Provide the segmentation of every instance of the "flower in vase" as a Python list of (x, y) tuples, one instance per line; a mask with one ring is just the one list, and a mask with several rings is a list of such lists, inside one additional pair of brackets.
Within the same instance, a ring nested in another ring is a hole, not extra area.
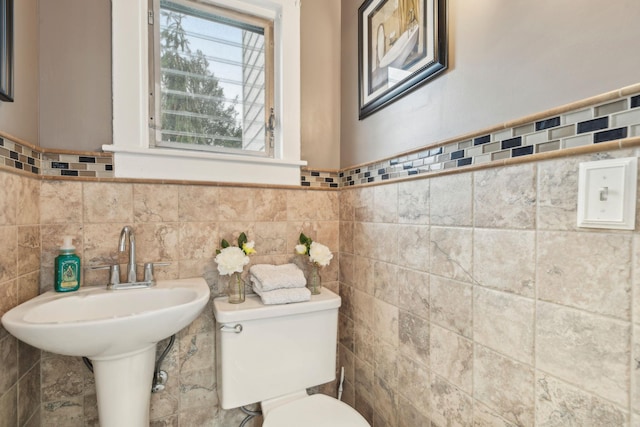
[(250, 261), (248, 255), (256, 253), (254, 241), (248, 241), (246, 234), (243, 231), (238, 238), (238, 246), (231, 246), (227, 240), (222, 239), (221, 244), (222, 249), (216, 250), (215, 262), (218, 264), (217, 268), (219, 273), (222, 275), (230, 275), (234, 273), (242, 273), (243, 269)]
[(328, 247), (322, 244), (316, 242), (312, 242), (310, 247), (309, 254), (311, 261), (323, 267), (328, 265), (333, 257), (333, 255), (330, 251)]
[(327, 246), (317, 242), (315, 242), (310, 238), (302, 233), (301, 232), (299, 239), (299, 244), (294, 247), (297, 254), (309, 256), (311, 262), (323, 267), (329, 265), (330, 261), (333, 257), (333, 255)]

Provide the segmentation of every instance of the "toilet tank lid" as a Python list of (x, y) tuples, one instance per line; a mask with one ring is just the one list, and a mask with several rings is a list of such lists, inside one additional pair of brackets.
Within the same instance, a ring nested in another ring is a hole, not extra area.
[(337, 295), (328, 289), (322, 287), (321, 294), (317, 295), (312, 295), (310, 301), (286, 304), (272, 305), (264, 305), (258, 295), (247, 295), (244, 303), (236, 304), (232, 304), (228, 303), (228, 297), (218, 297), (213, 300), (213, 308), (215, 319), (220, 323), (227, 323), (292, 315), (339, 308), (341, 304), (341, 298)]

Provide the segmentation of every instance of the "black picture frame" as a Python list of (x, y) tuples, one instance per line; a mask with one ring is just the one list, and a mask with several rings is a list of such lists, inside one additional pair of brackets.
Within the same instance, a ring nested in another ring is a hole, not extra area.
[(359, 100), (359, 119), (361, 120), (410, 92), (443, 72), (447, 67), (447, 0), (366, 0), (358, 10)]
[(14, 102), (14, 85), (13, 62), (14, 50), (13, 41), (13, 12), (14, 0), (0, 0), (0, 100), (7, 102)]

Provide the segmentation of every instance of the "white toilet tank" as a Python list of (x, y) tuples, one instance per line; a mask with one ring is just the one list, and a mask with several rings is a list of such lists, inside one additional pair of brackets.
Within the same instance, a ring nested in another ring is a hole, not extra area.
[(263, 305), (258, 295), (248, 295), (245, 302), (240, 304), (229, 304), (226, 297), (214, 298), (214, 313), (218, 326), (216, 330), (216, 367), (218, 395), (222, 409), (229, 409), (274, 398), (332, 381), (335, 377), (338, 310), (341, 303), (340, 297), (324, 287), (321, 294), (312, 296), (312, 301), (279, 305)]

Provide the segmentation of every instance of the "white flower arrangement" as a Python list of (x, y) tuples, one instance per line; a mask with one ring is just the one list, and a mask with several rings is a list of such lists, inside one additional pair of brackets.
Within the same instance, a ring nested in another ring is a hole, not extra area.
[(314, 242), (312, 239), (301, 233), (299, 239), (299, 244), (295, 246), (296, 253), (302, 255), (309, 255), (310, 261), (322, 267), (329, 265), (333, 255), (327, 246), (317, 242)]
[(238, 238), (238, 246), (231, 246), (224, 238), (221, 242), (222, 250), (216, 250), (215, 262), (219, 265), (217, 266), (218, 272), (222, 275), (231, 275), (234, 273), (242, 273), (245, 265), (249, 264), (250, 260), (248, 255), (256, 253), (254, 246), (254, 241), (248, 241), (245, 233), (243, 231)]

